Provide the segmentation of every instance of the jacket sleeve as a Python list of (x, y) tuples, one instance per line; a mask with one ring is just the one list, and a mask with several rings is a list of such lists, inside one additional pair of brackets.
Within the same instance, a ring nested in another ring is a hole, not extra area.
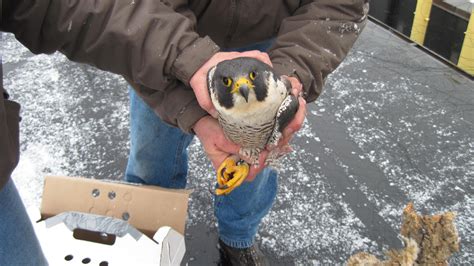
[(293, 15), (285, 19), (282, 23), (276, 40), (269, 52), (274, 68), (277, 74), (297, 77), (303, 85), (305, 99), (310, 102), (315, 100), (320, 95), (325, 79), (340, 63), (345, 57), (365, 25), (368, 11), (368, 0), (319, 0), (315, 1), (307, 1), (298, 8)]
[[(176, 89), (177, 84), (182, 87), (180, 95), (186, 95), (185, 100), (177, 99), (161, 102), (167, 106), (159, 110), (166, 110), (173, 108), (172, 113), (179, 113), (188, 119), (182, 123), (185, 130), (189, 131), (190, 126), (200, 118), (189, 114), (202, 113), (195, 105), (190, 106), (188, 100), (195, 94), (189, 89), (185, 90), (194, 72), (220, 49), (209, 37), (200, 37), (195, 30), (195, 21), (175, 11), (166, 1), (150, 0), (131, 0), (127, 1), (115, 0), (3, 0), (3, 5), (1, 30), (14, 33), (17, 39), (34, 53), (52, 53), (58, 50), (73, 61), (90, 64), (104, 70), (122, 75), (137, 87), (143, 86), (152, 90), (160, 91), (164, 95), (166, 91)], [(175, 116), (165, 122), (178, 126)], [(160, 113), (155, 109), (162, 117), (168, 117), (168, 114)], [(190, 109), (186, 110), (187, 105)]]

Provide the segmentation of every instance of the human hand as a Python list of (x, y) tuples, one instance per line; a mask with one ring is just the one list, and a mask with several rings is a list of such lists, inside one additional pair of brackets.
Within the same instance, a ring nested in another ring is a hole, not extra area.
[(257, 168), (255, 165), (250, 165), (250, 168), (249, 173), (246, 179), (246, 181), (250, 181), (249, 182), (253, 181), (258, 174), (266, 167), (265, 162), (267, 157), (269, 153), (267, 150), (262, 150), (259, 157), (259, 163)]
[[(230, 156), (239, 153), (240, 147), (226, 138), (222, 129), (217, 120), (208, 115), (199, 120), (194, 126), (193, 129), (200, 141), (204, 149), (214, 168), (217, 170), (224, 160)], [(264, 169), (264, 165), (265, 159), (268, 154), (268, 151), (263, 151), (259, 158), (259, 167), (250, 166), (249, 174), (246, 179), (248, 181), (252, 181), (258, 173)]]
[(225, 137), (224, 133), (217, 120), (209, 116), (205, 116), (196, 122), (193, 129), (200, 141), (204, 149), (214, 168), (218, 169), (222, 162), (228, 157), (233, 154), (238, 154), (240, 147), (236, 144), (230, 141)]
[(205, 63), (196, 72), (190, 79), (190, 85), (194, 92), (199, 103), (202, 108), (214, 117), (217, 117), (217, 112), (211, 101), (208, 89), (207, 76), (209, 69), (216, 65), (221, 61), (228, 60), (240, 57), (251, 57), (259, 60), (271, 66), (272, 64), (269, 57), (267, 53), (261, 52), (257, 50), (241, 52), (219, 52), (215, 54)]
[(302, 96), (303, 88), (302, 84), (301, 83), (296, 77), (282, 76), (282, 78), (286, 79), (289, 81), (290, 81), (292, 87), (291, 94), (293, 94), (295, 97)]

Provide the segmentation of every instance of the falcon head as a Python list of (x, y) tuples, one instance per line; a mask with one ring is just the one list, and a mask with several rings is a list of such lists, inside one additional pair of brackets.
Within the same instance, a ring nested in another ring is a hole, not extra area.
[(223, 61), (219, 63), (208, 72), (208, 86), (211, 94), (211, 98), (216, 108), (221, 107), (225, 109), (230, 109), (236, 107), (242, 107), (265, 101), (269, 93), (269, 86), (276, 83), (276, 76), (270, 66), (256, 59), (247, 57), (242, 57), (234, 59)]

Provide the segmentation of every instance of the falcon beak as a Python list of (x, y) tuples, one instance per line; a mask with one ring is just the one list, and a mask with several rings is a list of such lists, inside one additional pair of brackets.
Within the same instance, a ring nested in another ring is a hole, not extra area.
[(254, 87), (254, 86), (250, 80), (244, 77), (240, 77), (235, 83), (232, 92), (235, 93), (239, 92), (244, 98), (246, 101), (247, 103), (248, 101), (249, 93), (250, 89), (253, 89)]
[(243, 86), (239, 88), (239, 91), (242, 96), (243, 96), (246, 101), (247, 102), (248, 102), (249, 88), (248, 90), (247, 86)]

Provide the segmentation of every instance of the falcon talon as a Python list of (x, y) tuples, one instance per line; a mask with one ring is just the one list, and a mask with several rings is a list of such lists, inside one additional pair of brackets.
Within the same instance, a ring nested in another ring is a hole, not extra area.
[(217, 195), (226, 195), (228, 194), (237, 187), (241, 185), (241, 183), (245, 180), (248, 175), (249, 171), (249, 165), (244, 161), (240, 159), (235, 156), (231, 156), (225, 160), (220, 166), (217, 172), (217, 180), (218, 186), (215, 191)]
[(239, 165), (246, 163), (244, 160), (240, 159), (239, 159), (236, 164)]
[(272, 141), (270, 144), (267, 144), (266, 149), (271, 151), (272, 150), (278, 147), (278, 145), (273, 143)]

